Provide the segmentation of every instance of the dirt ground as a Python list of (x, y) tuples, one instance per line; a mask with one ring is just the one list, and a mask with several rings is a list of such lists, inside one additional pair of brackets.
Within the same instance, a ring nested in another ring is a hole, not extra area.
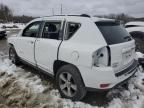
[[(82, 101), (83, 102), (93, 105), (97, 105), (101, 106), (102, 104), (102, 106), (108, 102), (108, 99), (106, 97), (106, 93), (100, 92), (88, 92), (86, 96)], [(8, 48), (7, 39), (9, 37), (12, 35), (19, 33), (17, 32), (19, 31), (15, 31), (8, 33), (8, 34), (7, 38), (6, 38), (0, 40), (0, 52), (2, 52), (6, 55), (8, 55)], [(6, 99), (7, 95), (9, 95), (9, 93), (7, 94), (6, 95), (4, 91), (3, 93), (3, 89), (5, 91), (6, 88), (3, 88), (3, 86), (1, 87), (0, 88), (0, 95), (5, 95), (3, 98), (0, 96), (0, 100), (4, 100), (0, 102), (0, 104), (4, 102), (8, 102), (6, 103), (10, 104), (12, 100), (13, 101), (19, 101), (16, 99), (19, 99), (23, 97), (21, 94), (21, 93), (18, 94), (20, 95), (15, 95), (15, 93), (11, 93), (14, 95), (19, 98), (15, 99), (17, 100), (13, 100), (13, 99), (9, 102), (5, 101), (8, 99)], [(6, 82), (10, 85), (5, 86), (8, 87), (14, 86), (14, 88), (13, 89), (17, 91), (18, 87), (19, 89), (18, 84), (17, 86), (14, 82), (15, 78), (11, 77), (13, 78), (10, 77), (6, 80), (9, 80)], [(37, 75), (38, 74), (37, 70), (35, 70), (32, 68), (25, 65), (20, 66), (26, 71), (29, 71)], [(46, 77), (43, 77), (43, 74), (39, 74), (40, 77), (41, 75), (41, 79), (44, 80), (48, 81), (52, 83), (54, 84), (52, 85), (55, 85), (53, 79), (49, 79), (48, 77), (44, 78)], [(25, 94), (24, 94), (26, 97), (23, 99), (28, 98), (30, 98), (29, 96), (27, 97), (27, 95), (31, 94), (28, 92), (30, 91), (25, 91), (24, 89)], [(37, 100), (37, 98), (36, 96), (34, 100)], [(3, 108), (8, 108), (4, 106), (3, 106)], [(12, 83), (9, 84), (9, 82), (10, 82)], [(25, 104), (27, 105), (31, 104), (29, 103), (30, 104)], [(54, 86), (53, 86), (54, 88), (56, 87)], [(0, 108), (2, 108), (1, 105)], [(20, 92), (22, 91), (18, 91)], [(21, 102), (20, 104), (22, 104)], [(46, 108), (45, 106), (44, 108)], [(1, 83), (0, 85), (1, 86)]]

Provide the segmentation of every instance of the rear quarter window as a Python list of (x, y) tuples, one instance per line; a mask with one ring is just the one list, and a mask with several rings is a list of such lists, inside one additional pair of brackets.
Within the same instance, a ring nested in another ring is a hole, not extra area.
[(81, 25), (80, 23), (68, 22), (67, 25), (66, 29), (66, 33), (65, 40), (68, 40), (69, 39), (77, 32)]

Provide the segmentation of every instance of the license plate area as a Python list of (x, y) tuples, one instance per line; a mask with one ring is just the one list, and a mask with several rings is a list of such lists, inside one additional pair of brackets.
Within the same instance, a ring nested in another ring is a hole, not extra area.
[(123, 52), (122, 57), (123, 57), (124, 65), (128, 64), (129, 63), (133, 60), (132, 57), (132, 52), (133, 54), (132, 50), (128, 50), (128, 51)]

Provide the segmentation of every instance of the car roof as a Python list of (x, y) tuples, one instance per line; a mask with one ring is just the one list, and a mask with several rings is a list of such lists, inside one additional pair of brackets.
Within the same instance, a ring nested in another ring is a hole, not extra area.
[(90, 20), (94, 22), (105, 21), (114, 21), (114, 19), (98, 18), (99, 17), (90, 17), (76, 16), (68, 16), (64, 15), (66, 16), (49, 16), (38, 18), (37, 18), (34, 20), (32, 21), (46, 20), (60, 20), (65, 19), (69, 21), (76, 22), (80, 22), (88, 20)]

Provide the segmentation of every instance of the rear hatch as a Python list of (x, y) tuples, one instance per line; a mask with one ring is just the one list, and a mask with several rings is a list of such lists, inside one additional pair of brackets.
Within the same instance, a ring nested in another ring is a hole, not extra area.
[(132, 65), (134, 61), (135, 57), (135, 42), (130, 35), (120, 23), (121, 22), (111, 21), (99, 21), (101, 22), (96, 22), (97, 27), (98, 27), (107, 43), (110, 49), (111, 61), (111, 65), (113, 68), (116, 74), (122, 71)]

